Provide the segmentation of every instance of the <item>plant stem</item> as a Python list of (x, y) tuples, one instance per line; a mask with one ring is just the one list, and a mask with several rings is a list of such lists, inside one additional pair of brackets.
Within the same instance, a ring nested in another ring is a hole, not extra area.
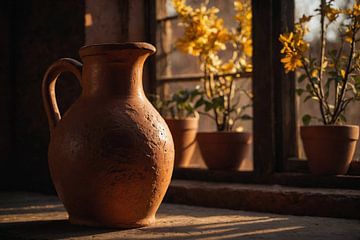
[(324, 106), (322, 102), (322, 99), (318, 91), (318, 90), (315, 85), (311, 79), (311, 76), (309, 72), (308, 67), (304, 59), (305, 58), (302, 58), (303, 68), (310, 82), (312, 88), (314, 92), (319, 100), (319, 105), (320, 111), (323, 121), (324, 125), (328, 124), (327, 123), (327, 119), (324, 112)]
[[(204, 65), (204, 87), (205, 93), (208, 99), (211, 101), (213, 96), (213, 90), (211, 86), (211, 79), (210, 79), (212, 76), (208, 74), (207, 63), (207, 58), (205, 58)], [(215, 120), (215, 122), (218, 131), (221, 131), (221, 123), (220, 125), (218, 114), (215, 108), (213, 108), (214, 115), (215, 117), (213, 118), (211, 118)]]
[(231, 78), (230, 86), (229, 88), (229, 92), (227, 98), (228, 98), (227, 101), (227, 108), (228, 118), (226, 122), (227, 122), (227, 129), (229, 132), (230, 128), (230, 124), (229, 123), (230, 119), (230, 115), (231, 101), (231, 97), (233, 85), (234, 80), (235, 79)]
[(199, 114), (206, 116), (210, 118), (215, 121), (215, 118), (210, 114), (206, 112), (202, 112), (198, 111)]
[[(351, 45), (350, 52), (347, 65), (346, 67), (345, 74), (344, 78), (342, 80), (343, 84), (342, 85), (341, 91), (339, 96), (338, 103), (335, 108), (333, 116), (330, 123), (333, 124), (335, 124), (337, 120), (343, 111), (346, 110), (340, 106), (344, 104), (343, 103), (346, 91), (347, 83), (348, 83), (350, 70), (353, 57), (355, 48), (355, 38), (357, 31), (354, 29), (356, 29), (357, 21), (356, 16), (354, 19), (354, 23), (352, 27), (352, 32), (353, 30), (352, 36), (352, 40)], [(345, 107), (347, 105), (346, 103)]]
[[(223, 121), (221, 124), (220, 122), (220, 118), (219, 116), (216, 108), (213, 108), (214, 116), (215, 114), (216, 123), (218, 131), (223, 131), (224, 126), (222, 125), (224, 125)], [(210, 98), (208, 99), (212, 100), (214, 98), (215, 94), (215, 93), (212, 87), (212, 83), (214, 76), (212, 73), (209, 77), (209, 81), (208, 85), (209, 85)]]
[[(322, 84), (323, 80), (323, 70), (325, 58), (326, 39), (325, 36), (326, 32), (325, 17), (325, 12), (326, 0), (321, 0), (320, 13), (321, 17), (320, 22), (321, 22), (321, 26), (320, 51), (320, 62), (319, 81), (319, 92), (320, 98), (319, 98), (321, 106), (322, 112), (324, 107), (323, 105), (327, 105), (326, 100), (325, 98), (324, 100), (324, 93)], [(324, 113), (323, 116), (323, 121), (326, 126), (327, 121), (324, 117), (326, 117)]]
[(204, 88), (206, 96), (210, 99), (211, 97), (209, 93), (209, 89), (207, 85), (208, 83), (208, 76), (209, 78), (207, 68), (207, 62), (205, 58), (204, 71)]
[[(338, 64), (339, 59), (341, 56), (343, 50), (344, 42), (343, 38), (341, 38), (341, 43), (339, 51), (338, 50), (337, 54), (334, 64), (335, 69), (336, 73), (339, 73)], [(337, 106), (339, 97), (338, 94), (339, 94), (338, 89), (338, 82), (336, 78), (334, 86), (335, 94), (334, 99), (335, 103), (334, 101), (334, 106)]]

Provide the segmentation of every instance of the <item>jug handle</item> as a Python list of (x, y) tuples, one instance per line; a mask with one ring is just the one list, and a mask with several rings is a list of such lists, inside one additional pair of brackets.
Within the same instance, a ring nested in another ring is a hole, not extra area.
[(74, 74), (79, 81), (81, 86), (82, 64), (76, 60), (69, 58), (62, 58), (53, 63), (47, 70), (44, 76), (42, 83), (42, 94), (44, 105), (45, 110), (48, 118), (50, 133), (52, 133), (55, 128), (57, 124), (61, 119), (61, 114), (58, 108), (56, 97), (55, 88), (56, 82), (58, 78), (62, 73), (67, 72)]

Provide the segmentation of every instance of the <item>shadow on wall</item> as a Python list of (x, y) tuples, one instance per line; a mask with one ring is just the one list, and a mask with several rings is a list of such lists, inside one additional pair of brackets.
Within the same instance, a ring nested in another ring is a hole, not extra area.
[[(78, 59), (78, 50), (84, 43), (84, 17), (85, 7), (82, 1), (18, 1), (6, 0), (2, 3), (7, 7), (0, 8), (1, 21), (7, 23), (11, 26), (2, 32), (2, 38), (7, 39), (8, 45), (4, 46), (9, 48), (5, 56), (1, 58), (0, 63), (8, 61), (10, 72), (6, 78), (1, 77), (0, 88), (5, 88), (9, 95), (0, 107), (1, 114), (9, 114), (9, 119), (1, 122), (0, 137), (0, 144), (4, 140), (9, 144), (7, 153), (1, 148), (5, 145), (0, 145), (0, 152), (2, 163), (0, 171), (0, 188), (8, 190), (21, 189), (36, 191), (52, 191), (52, 186), (49, 174), (47, 160), (47, 148), (49, 140), (49, 132), (40, 92), (42, 78), (47, 68), (56, 60), (62, 57), (72, 57)], [(79, 87), (70, 80), (65, 81), (60, 80), (57, 87), (59, 94), (58, 102), (63, 111), (74, 101), (79, 93)], [(3, 128), (7, 129), (9, 136), (5, 136)], [(2, 108), (7, 105), (7, 109)]]

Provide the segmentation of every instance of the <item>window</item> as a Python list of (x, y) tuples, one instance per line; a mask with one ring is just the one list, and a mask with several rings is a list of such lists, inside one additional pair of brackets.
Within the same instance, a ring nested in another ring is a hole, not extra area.
[[(176, 41), (183, 36), (183, 29), (179, 24), (180, 20), (172, 4), (172, 0), (161, 0), (157, 2), (157, 35), (156, 40), (158, 52), (156, 57), (157, 69), (157, 93), (166, 98), (174, 92), (184, 88), (194, 88), (198, 85), (202, 85), (203, 73), (200, 68), (198, 58), (182, 52), (176, 46)], [(220, 9), (218, 16), (224, 19), (225, 26), (228, 28), (236, 28), (234, 4), (234, 0), (213, 0), (208, 3), (208, 7), (215, 6)], [(246, 72), (242, 71), (235, 74), (240, 76), (235, 79), (237, 87), (251, 91), (251, 72)], [(200, 117), (199, 131), (215, 131), (216, 127), (212, 119), (204, 115)], [(198, 147), (190, 163), (192, 167), (206, 168), (202, 160)], [(252, 153), (248, 157), (242, 164), (240, 171), (253, 170)], [(236, 126), (241, 127), (245, 131), (252, 132), (252, 120), (247, 121), (241, 121), (241, 125)], [(231, 46), (227, 46), (227, 50), (220, 53), (220, 57), (224, 59), (231, 59), (232, 55), (232, 51)], [(195, 8), (200, 6), (202, 1), (187, 0), (187, 4)], [(241, 97), (241, 105), (248, 105), (251, 101), (246, 97)], [(251, 108), (248, 108), (245, 113), (252, 116)]]
[[(294, 24), (294, 19), (299, 13), (301, 1), (270, 1), (252, 0), (253, 18), (253, 71), (251, 75), (241, 75), (247, 78), (252, 77), (251, 87), (254, 94), (253, 109), (253, 122), (252, 126), (254, 139), (253, 150), (253, 166), (245, 170), (253, 169), (253, 172), (234, 172), (210, 171), (191, 168), (187, 169), (179, 169), (175, 171), (175, 177), (189, 179), (220, 181), (275, 183), (304, 186), (359, 188), (360, 177), (350, 175), (360, 174), (358, 161), (353, 162), (347, 176), (320, 177), (307, 174), (307, 162), (299, 159), (305, 159), (301, 149), (301, 141), (298, 136), (298, 127), (300, 123), (300, 116), (304, 111), (296, 96), (295, 74), (286, 74), (280, 61), (281, 57), (280, 53), (281, 45), (278, 38), (281, 33), (291, 30)], [(169, 94), (172, 90), (181, 87), (193, 86), (199, 83), (200, 78), (196, 59), (185, 55), (172, 47), (178, 33), (176, 16), (169, 6), (170, 1), (158, 0), (157, 11), (157, 45), (159, 52), (157, 59), (157, 85), (161, 94)], [(181, 69), (178, 64), (180, 58), (186, 59), (186, 64)], [(196, 164), (195, 167), (204, 167)], [(216, 3), (221, 1), (210, 1)]]

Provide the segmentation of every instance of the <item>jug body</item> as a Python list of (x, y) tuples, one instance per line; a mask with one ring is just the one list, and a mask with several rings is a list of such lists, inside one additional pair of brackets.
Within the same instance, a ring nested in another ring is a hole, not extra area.
[[(121, 227), (125, 228), (145, 226), (153, 222), (157, 211), (168, 187), (172, 174), (174, 155), (173, 141), (166, 123), (145, 97), (142, 87), (142, 69), (145, 59), (153, 50), (152, 45), (141, 43), (118, 44), (91, 46), (79, 50), (83, 61), (81, 84), (84, 92), (62, 117), (58, 114), (54, 114), (58, 119), (51, 130), (51, 138), (49, 146), (49, 166), (52, 179), (59, 196), (69, 214), (69, 219), (72, 223), (93, 226)], [(51, 126), (51, 112), (48, 118)], [(50, 103), (50, 107), (55, 105)]]

